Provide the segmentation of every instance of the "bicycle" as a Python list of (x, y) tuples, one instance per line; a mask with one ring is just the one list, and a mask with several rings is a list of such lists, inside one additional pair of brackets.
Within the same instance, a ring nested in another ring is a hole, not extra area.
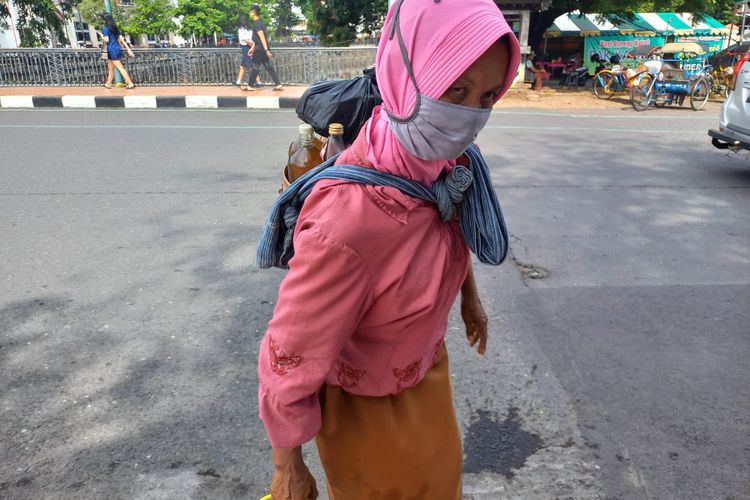
[(611, 69), (604, 69), (600, 71), (594, 76), (593, 89), (595, 95), (601, 99), (609, 99), (617, 93), (629, 90), (642, 72), (645, 71), (645, 67), (639, 67), (635, 70), (628, 70), (625, 73), (621, 64), (614, 64)]

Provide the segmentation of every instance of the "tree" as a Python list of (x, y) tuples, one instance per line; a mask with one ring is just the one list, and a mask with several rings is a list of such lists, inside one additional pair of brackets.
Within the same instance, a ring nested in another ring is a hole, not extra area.
[(550, 8), (545, 11), (532, 13), (529, 32), (529, 46), (538, 47), (546, 31), (553, 24), (555, 19), (561, 15), (575, 11), (583, 13), (596, 13), (626, 20), (632, 20), (636, 12), (689, 12), (698, 15), (702, 14), (717, 15), (720, 20), (726, 19), (727, 9), (731, 9), (732, 0), (653, 0), (649, 1), (637, 0), (585, 0), (581, 1), (565, 0), (552, 0)]
[(126, 33), (133, 35), (151, 34), (157, 36), (161, 39), (166, 37), (169, 32), (173, 32), (177, 30), (177, 26), (172, 19), (174, 16), (174, 8), (169, 0), (135, 0), (128, 19), (124, 22), (117, 25)]
[(222, 28), (221, 24), (223, 15), (223, 11), (215, 0), (181, 0), (174, 14), (180, 17), (180, 26), (177, 32), (184, 37), (192, 40), (196, 37), (202, 39), (217, 33), (222, 33)]
[(10, 17), (10, 12), (7, 0), (0, 0), (0, 29), (4, 30), (9, 28), (8, 20)]
[(329, 46), (347, 46), (356, 39), (358, 28), (371, 31), (382, 25), (387, 10), (388, 0), (367, 1), (363, 0), (302, 0), (300, 5), (308, 18), (308, 24), (319, 37), (322, 44)]
[(712, 16), (724, 24), (735, 23), (737, 22), (737, 15), (735, 11), (736, 4), (738, 3), (733, 0), (714, 0), (714, 9), (711, 13)]
[(303, 16), (306, 20), (309, 32), (315, 32), (314, 21), (313, 0), (296, 0), (297, 6), (302, 10)]
[(278, 0), (272, 5), (271, 12), (271, 18), (275, 27), (275, 33), (277, 37), (288, 37), (291, 33), (292, 28), (299, 23), (299, 16), (294, 12), (292, 8), (294, 4), (294, 0)]
[(261, 7), (261, 17), (266, 20), (269, 32), (277, 33), (281, 21), (281, 33), (287, 33), (298, 21), (297, 16), (291, 10), (292, 0), (281, 0), (277, 2), (269, 0), (181, 0), (175, 12), (176, 16), (181, 18), (179, 32), (182, 36), (203, 38), (214, 34), (235, 33), (237, 28), (237, 21), (240, 14), (248, 15), (252, 5), (257, 4)]
[[(77, 7), (84, 22), (93, 26), (102, 27), (103, 23), (100, 15), (104, 10), (104, 5), (102, 0), (80, 0)], [(111, 1), (111, 13), (119, 26), (127, 24), (129, 10), (120, 6), (119, 2)]]
[[(65, 19), (75, 4), (75, 0), (64, 0), (56, 3), (52, 0), (15, 0), (14, 3), (18, 12), (18, 16), (16, 25), (21, 39), (21, 45), (25, 47), (35, 47), (49, 45), (51, 41), (50, 37), (62, 43), (67, 43), (68, 39), (65, 30)], [(0, 24), (7, 26), (10, 15), (10, 7), (7, 0), (3, 0), (0, 4)]]
[(238, 16), (243, 13), (249, 15), (250, 7), (254, 4), (253, 0), (215, 0), (220, 2), (220, 17), (218, 23), (221, 27), (221, 32), (236, 33), (237, 25)]

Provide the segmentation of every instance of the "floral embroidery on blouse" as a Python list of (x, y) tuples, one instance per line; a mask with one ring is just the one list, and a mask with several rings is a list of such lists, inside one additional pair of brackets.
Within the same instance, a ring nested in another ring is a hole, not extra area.
[(434, 365), (437, 361), (442, 348), (444, 344), (444, 339), (441, 339), (436, 345), (433, 358), (432, 361), (432, 365)]
[(399, 392), (409, 388), (416, 384), (418, 377), (422, 358), (402, 369), (394, 368), (393, 371), (394, 376), (398, 379), (398, 384), (397, 389)]
[(339, 370), (337, 374), (337, 378), (340, 384), (344, 388), (350, 388), (355, 386), (366, 372), (366, 370), (358, 370), (343, 362), (342, 362)]
[(269, 351), (271, 368), (273, 372), (280, 376), (286, 375), (292, 370), (300, 365), (303, 359), (303, 356), (289, 356), (283, 351), (279, 347), (269, 335)]

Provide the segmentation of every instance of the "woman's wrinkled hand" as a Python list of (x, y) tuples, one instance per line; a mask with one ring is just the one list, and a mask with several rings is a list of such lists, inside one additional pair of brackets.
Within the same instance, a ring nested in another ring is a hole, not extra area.
[(313, 500), (317, 499), (318, 495), (317, 487), (314, 479), (301, 457), (301, 452), (299, 448), (287, 450), (274, 449), (274, 456), (275, 471), (271, 483), (271, 494), (273, 500)]
[(315, 481), (305, 465), (303, 473), (294, 473), (290, 471), (284, 471), (277, 468), (273, 476), (271, 486), (271, 491), (272, 499), (287, 500), (317, 500), (318, 494)]
[(484, 355), (487, 343), (487, 332), (488, 318), (482, 305), (478, 297), (472, 294), (472, 296), (463, 296), (461, 302), (461, 315), (466, 327), (466, 335), (470, 346), (473, 347), (478, 343), (478, 348), (477, 350), (480, 355)]

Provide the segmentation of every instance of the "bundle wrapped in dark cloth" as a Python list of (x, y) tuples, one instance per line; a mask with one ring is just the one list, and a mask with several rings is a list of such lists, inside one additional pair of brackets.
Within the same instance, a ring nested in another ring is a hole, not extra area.
[(296, 113), (301, 120), (313, 126), (315, 132), (323, 136), (328, 136), (328, 127), (330, 123), (341, 123), (344, 128), (344, 142), (350, 144), (354, 141), (364, 123), (370, 118), (373, 108), (383, 102), (377, 85), (374, 67), (363, 71), (363, 75), (347, 80), (338, 80), (318, 82), (307, 89), (301, 97), (296, 108)]

